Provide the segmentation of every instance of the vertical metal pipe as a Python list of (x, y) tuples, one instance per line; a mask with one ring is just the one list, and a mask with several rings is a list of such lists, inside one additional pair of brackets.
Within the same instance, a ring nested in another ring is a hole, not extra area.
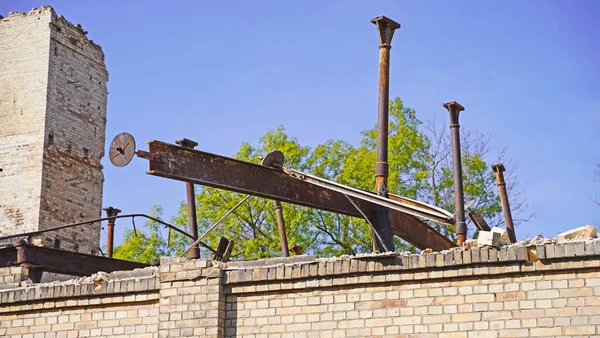
[[(280, 237), (281, 249), (284, 257), (289, 257), (289, 252), (286, 231), (284, 217), (283, 215), (281, 202), (278, 200), (274, 200), (274, 205), (279, 235)], [(285, 158), (283, 152), (276, 150), (269, 153), (261, 159), (261, 164), (278, 170), (282, 170)]]
[[(107, 232), (106, 255), (108, 257), (113, 257), (114, 234), (114, 230), (116, 219), (112, 218), (108, 220), (107, 227)], [(111, 206), (103, 209), (106, 213), (107, 217), (113, 217), (118, 215), (122, 211)]]
[(466, 239), (467, 230), (466, 229), (463, 185), (462, 176), (462, 167), (460, 143), (460, 135), (459, 130), (460, 126), (459, 121), (459, 113), (464, 110), (463, 106), (456, 102), (452, 101), (442, 105), (450, 112), (450, 120), (451, 140), (453, 163), (454, 189), (455, 214), (456, 222), (456, 240), (458, 245), (462, 245)]
[[(380, 16), (370, 21), (377, 26), (380, 39), (379, 52), (380, 50), (379, 63), (378, 104), (377, 155), (377, 160), (375, 170), (375, 193), (381, 196), (388, 197), (388, 130), (389, 86), (390, 52), (392, 38), (396, 29), (400, 28), (400, 24), (384, 16)], [(385, 244), (390, 250), (394, 250), (393, 237), (388, 209), (377, 205), (376, 212), (375, 221), (373, 225), (377, 230)], [(383, 245), (373, 236), (374, 241), (378, 250), (383, 251)]]
[(509, 238), (512, 243), (516, 243), (516, 237), (510, 206), (508, 199), (507, 191), (503, 173), (506, 170), (502, 163), (498, 164), (492, 165), (492, 168), (496, 175), (497, 183), (504, 216), (505, 222), (506, 227)]
[(274, 200), (274, 204), (276, 216), (278, 227), (279, 236), (280, 236), (281, 249), (284, 257), (289, 257), (289, 253), (288, 244), (287, 240), (286, 233), (285, 223), (283, 215), (281, 202), (277, 200)]
[[(198, 237), (197, 217), (196, 212), (196, 198), (194, 186), (192, 182), (186, 182), (186, 192), (187, 198), (188, 214), (189, 232), (192, 237), (190, 240), (192, 244)], [(176, 141), (176, 144), (186, 148), (193, 149), (198, 145), (198, 143), (188, 139), (184, 138)], [(194, 245), (189, 252), (190, 258), (195, 259), (200, 258), (200, 254), (199, 245)]]

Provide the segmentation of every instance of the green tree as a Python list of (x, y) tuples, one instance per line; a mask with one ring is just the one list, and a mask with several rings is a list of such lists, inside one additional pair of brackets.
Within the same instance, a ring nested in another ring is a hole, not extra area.
[[(400, 99), (396, 98), (390, 102), (389, 135), (389, 192), (435, 205), (450, 211), (454, 211), (452, 170), (448, 127), (430, 121), (425, 126), (417, 119), (415, 110), (405, 107)], [(265, 133), (256, 146), (244, 142), (234, 158), (260, 164), (260, 158), (273, 150), (281, 150), (285, 155), (285, 166), (303, 171), (350, 186), (371, 191), (374, 186), (374, 170), (376, 159), (376, 127), (363, 132), (360, 144), (356, 147), (344, 141), (329, 140), (312, 149), (299, 144), (298, 140), (286, 134), (283, 126)], [(303, 247), (305, 253), (313, 253), (324, 256), (369, 252), (371, 248), (371, 230), (364, 220), (284, 203), (283, 208), (289, 245)], [(280, 255), (280, 244), (272, 201), (253, 197), (239, 208), (206, 237), (206, 242), (215, 248), (220, 237), (225, 236), (235, 241), (235, 248), (231, 257), (249, 259)], [(465, 201), (473, 201), (471, 208), (477, 210), (492, 225), (502, 225), (501, 209), (494, 178), (490, 165), (485, 159), (489, 157), (488, 139), (482, 134), (463, 130), (461, 142)], [(210, 188), (198, 187), (197, 211), (200, 234), (207, 229), (244, 196), (236, 193)], [(518, 189), (518, 179), (509, 173), (507, 179), (513, 214), (525, 216), (516, 219), (516, 223), (527, 220), (532, 216)], [(183, 202), (173, 222), (179, 226), (187, 227), (187, 205)], [(454, 226), (430, 223), (438, 230), (454, 240)], [(398, 250), (415, 250), (411, 246), (398, 238), (394, 238)], [(137, 244), (128, 237), (124, 245), (135, 249)], [(505, 160), (502, 151), (496, 161)], [(201, 249), (202, 255), (206, 257), (211, 253)], [(149, 240), (160, 237), (150, 235)]]

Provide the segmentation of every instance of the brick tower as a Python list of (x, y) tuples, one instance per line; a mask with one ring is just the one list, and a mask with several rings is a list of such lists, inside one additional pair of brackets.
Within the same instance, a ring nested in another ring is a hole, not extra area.
[[(18, 234), (101, 217), (103, 177), (100, 161), (104, 154), (108, 76), (101, 47), (89, 40), (81, 26), (72, 24), (47, 6), (26, 13), (9, 13), (8, 17), (0, 19), (0, 169), (0, 236)], [(43, 234), (33, 241), (46, 246), (92, 254), (98, 253), (100, 234), (100, 223)]]

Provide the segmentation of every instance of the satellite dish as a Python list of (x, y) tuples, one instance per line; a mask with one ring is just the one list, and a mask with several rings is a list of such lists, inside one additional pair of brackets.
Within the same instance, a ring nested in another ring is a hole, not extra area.
[(130, 163), (135, 153), (136, 146), (135, 141), (132, 135), (126, 132), (122, 132), (115, 137), (112, 141), (110, 145), (109, 154), (110, 161), (114, 166), (119, 167), (123, 167)]

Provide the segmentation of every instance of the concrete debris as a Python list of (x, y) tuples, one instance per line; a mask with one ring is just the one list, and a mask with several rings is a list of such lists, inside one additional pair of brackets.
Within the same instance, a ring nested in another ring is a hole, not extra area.
[(597, 229), (590, 225), (584, 226), (569, 230), (561, 233), (557, 235), (557, 242), (563, 242), (575, 239), (587, 239), (596, 237), (597, 233)]
[(504, 229), (498, 227), (494, 227), (489, 231), (498, 233), (500, 235), (499, 244), (502, 245), (507, 245), (511, 244), (511, 242), (508, 235), (508, 232)]
[(477, 239), (467, 239), (463, 244), (463, 248), (466, 250), (473, 248), (475, 248), (479, 247), (479, 244)]
[(480, 231), (479, 234), (478, 241), (479, 247), (484, 246), (498, 247), (500, 244), (500, 233), (491, 231)]

